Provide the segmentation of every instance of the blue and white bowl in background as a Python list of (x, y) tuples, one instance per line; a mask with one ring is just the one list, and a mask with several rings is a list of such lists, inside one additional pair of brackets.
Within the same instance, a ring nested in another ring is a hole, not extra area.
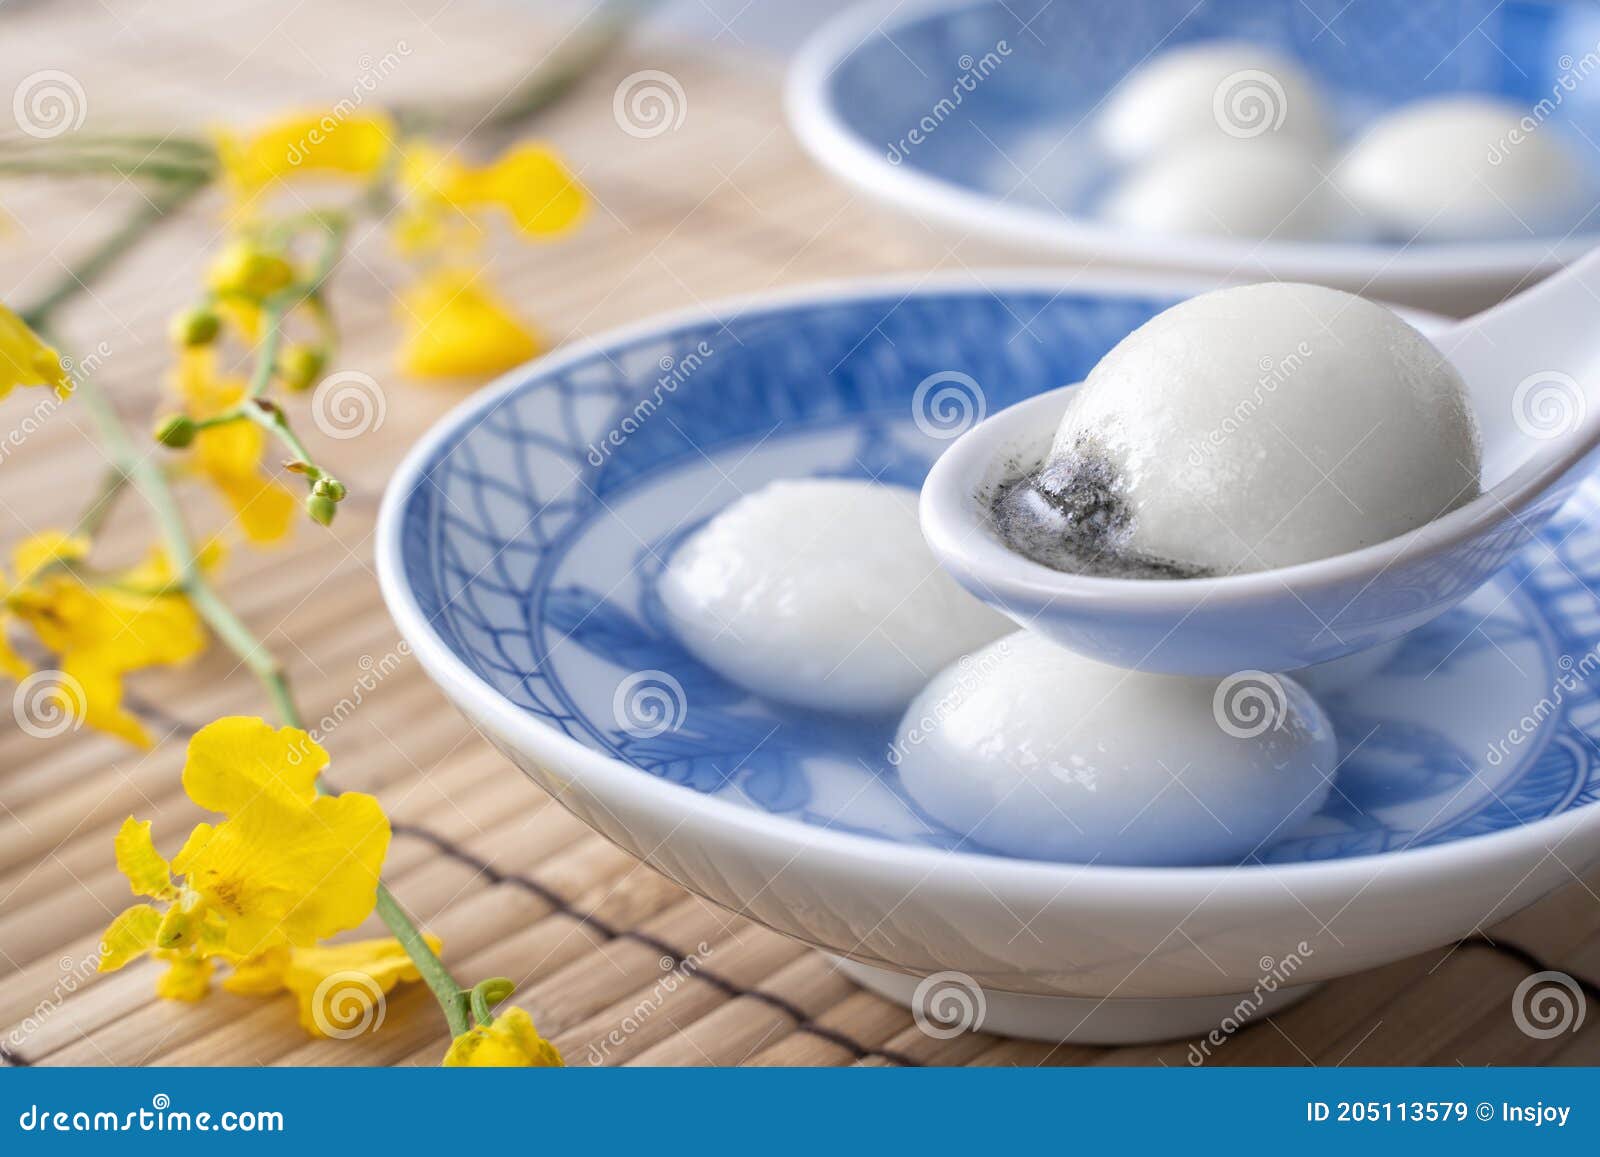
[(1198, 41), (1224, 39), (1257, 41), (1297, 60), (1326, 94), (1338, 138), (1347, 142), (1384, 111), (1415, 100), (1465, 92), (1492, 95), (1527, 111), (1529, 131), (1558, 134), (1594, 179), (1600, 174), (1600, 7), (1577, 0), (1309, 0), (1273, 4), (1252, 0), (1127, 0), (1112, 4), (1049, 0), (885, 0), (845, 12), (813, 36), (791, 65), (787, 101), (791, 125), (812, 156), (836, 176), (924, 223), (940, 223), (953, 236), (998, 240), (1029, 261), (1042, 256), (1199, 270), (1234, 277), (1316, 281), (1395, 300), (1435, 303), (1444, 287), (1501, 286), (1556, 267), (1600, 244), (1600, 214), (1591, 212), (1571, 228), (1543, 235), (1530, 228), (1509, 239), (1422, 244), (1238, 239), (1141, 233), (1095, 219), (1093, 210), (1115, 175), (1096, 141), (1096, 115), (1130, 70), (1163, 51)]

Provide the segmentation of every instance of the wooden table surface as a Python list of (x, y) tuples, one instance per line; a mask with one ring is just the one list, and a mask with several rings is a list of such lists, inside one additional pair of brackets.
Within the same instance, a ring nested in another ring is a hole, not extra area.
[[(905, 1010), (856, 988), (818, 954), (690, 896), (588, 831), (519, 774), (446, 704), (413, 661), (372, 690), (331, 741), (339, 784), (377, 793), (396, 823), (386, 874), (400, 898), (444, 939), (446, 959), (464, 975), (515, 977), (521, 1002), (574, 1064), (1187, 1064), (1187, 1043), (1116, 1049), (1038, 1045), (975, 1033), (940, 1041), (920, 1033)], [(556, 341), (572, 341), (671, 308), (771, 286), (877, 272), (977, 269), (995, 260), (981, 245), (875, 210), (803, 157), (783, 122), (776, 73), (738, 59), (731, 38), (700, 46), (644, 38), (602, 66), (537, 127), (568, 156), (597, 204), (581, 233), (545, 246), (508, 245), (493, 255), (494, 275)], [(164, 741), (147, 754), (85, 731), (49, 740), (0, 731), (0, 1060), (16, 1064), (437, 1064), (448, 1038), (426, 991), (411, 984), (390, 998), (381, 1030), (349, 1041), (312, 1041), (297, 1026), (292, 1001), (215, 993), (193, 1006), (154, 999), (150, 962), (101, 978), (91, 972), (100, 930), (131, 899), (112, 863), (111, 834), (129, 812), (154, 820), (157, 843), (170, 849), (199, 817), (177, 785), (185, 734), (223, 713), (269, 714), (255, 681), (218, 647), (188, 669), (139, 676), (133, 687), (141, 712)], [(503, 93), (565, 35), (528, 6), (460, 0), (150, 3), (102, 0), (0, 7), (0, 93), (40, 68), (61, 69), (82, 85), (90, 129), (195, 127), (339, 101), (386, 55), (399, 60), (370, 100), (418, 102)], [(1586, 980), (1591, 1005), (1600, 995), (1600, 876), (1589, 876), (1474, 940), (1337, 982), (1214, 1050), (1210, 1064), (1600, 1063), (1600, 1014), (1578, 1032), (1542, 1041), (1519, 1032), (1511, 1016), (1511, 992), (1525, 976), (1550, 967)], [(375, 505), (397, 456), (469, 389), (412, 383), (391, 371), (399, 268), (382, 235), (360, 236), (336, 283), (346, 344), (340, 364), (378, 376), (388, 400), (382, 428), (348, 441), (311, 440), (353, 490), (331, 532), (304, 525), (277, 550), (233, 553), (223, 589), (285, 662), (311, 716), (346, 697), (398, 643), (371, 569)], [(220, 234), (219, 201), (209, 199), (161, 231), (79, 299), (62, 321), (69, 347), (108, 350), (96, 372), (140, 428), (162, 403), (169, 360), (165, 317), (190, 295)], [(141, 194), (127, 183), (0, 184), (5, 300), (23, 303), (91, 245)], [(0, 544), (74, 517), (104, 465), (82, 414), (69, 405), (38, 426), (0, 464)], [(646, 67), (671, 72), (687, 95), (680, 129), (646, 140), (624, 134), (612, 117), (612, 94), (621, 78)], [(662, 960), (706, 940), (715, 951), (695, 977), (663, 993)], [(110, 550), (135, 551), (151, 532), (130, 502), (106, 535)], [(15, 396), (0, 415), (7, 430), (26, 413)]]

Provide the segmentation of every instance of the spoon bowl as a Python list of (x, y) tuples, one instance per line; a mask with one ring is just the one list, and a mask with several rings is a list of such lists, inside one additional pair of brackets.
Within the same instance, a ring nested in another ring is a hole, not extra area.
[(1478, 588), (1520, 550), (1571, 494), (1600, 451), (1600, 345), (1589, 335), (1600, 294), (1600, 252), (1495, 308), (1449, 326), (1424, 329), (1463, 375), (1483, 436), (1483, 494), (1415, 531), (1361, 549), (1287, 567), (1207, 578), (1152, 579), (1091, 576), (1058, 571), (1012, 551), (997, 534), (989, 508), (996, 486), (1043, 461), (1075, 387), (1068, 386), (1023, 401), (971, 428), (935, 463), (922, 489), (922, 530), (936, 556), (967, 589), (1017, 622), (1081, 653), (1120, 667), (1166, 673), (1221, 676), (1245, 670), (1280, 671), (1310, 666), (1390, 642), (1436, 617)]

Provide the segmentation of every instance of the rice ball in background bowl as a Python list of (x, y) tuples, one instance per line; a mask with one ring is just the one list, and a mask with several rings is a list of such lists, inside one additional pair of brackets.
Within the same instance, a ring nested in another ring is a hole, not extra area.
[(1133, 70), (1108, 97), (1095, 126), (1104, 152), (1122, 164), (1132, 164), (1178, 147), (1208, 140), (1245, 139), (1270, 135), (1313, 151), (1325, 150), (1329, 141), (1328, 118), (1316, 87), (1298, 63), (1272, 48), (1242, 40), (1212, 40), (1179, 47), (1157, 54)]
[(1157, 234), (1286, 240), (1323, 240), (1356, 237), (1362, 228), (1360, 218), (1327, 179), (1326, 160), (1297, 141), (1266, 138), (1202, 140), (1159, 155), (1133, 168), (1114, 184), (1099, 206), (1099, 215), (1106, 221), (1134, 231)]
[(1503, 239), (1564, 232), (1577, 224), (1593, 203), (1596, 189), (1557, 125), (1545, 124), (1528, 131), (1528, 109), (1487, 96), (1465, 95), (1427, 100), (1401, 106), (1375, 121), (1351, 147), (1336, 169), (1339, 186), (1375, 227), (1397, 239), (1436, 242)]

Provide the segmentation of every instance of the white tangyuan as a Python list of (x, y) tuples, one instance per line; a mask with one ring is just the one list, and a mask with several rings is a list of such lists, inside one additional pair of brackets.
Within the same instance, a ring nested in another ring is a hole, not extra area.
[(1325, 240), (1351, 237), (1359, 230), (1359, 219), (1328, 179), (1318, 155), (1297, 142), (1265, 138), (1250, 140), (1204, 140), (1162, 154), (1132, 169), (1113, 186), (1098, 207), (1101, 217), (1119, 226), (1144, 233), (1283, 240)]
[(1096, 125), (1103, 148), (1118, 161), (1128, 163), (1145, 159), (1172, 148), (1205, 139), (1261, 139), (1269, 136), (1321, 150), (1328, 142), (1327, 117), (1316, 88), (1298, 64), (1268, 47), (1246, 42), (1214, 39), (1165, 51), (1133, 71), (1109, 97)]
[(1375, 122), (1342, 159), (1336, 176), (1343, 190), (1376, 227), (1398, 240), (1443, 241), (1521, 238), (1571, 229), (1594, 202), (1595, 188), (1555, 123), (1527, 128), (1527, 109), (1476, 95), (1425, 100), (1398, 109)]
[(864, 715), (899, 711), (938, 669), (1011, 629), (1010, 622), (962, 590), (936, 563), (920, 534), (915, 491), (848, 478), (780, 480), (736, 501), (688, 539), (672, 556), (658, 589), (679, 639), (695, 656), (728, 679), (772, 699), (813, 708)]
[(1459, 375), (1432, 343), (1388, 309), (1335, 289), (1274, 282), (1206, 293), (1168, 309), (1129, 335), (1102, 359), (1071, 398), (1046, 462), (1030, 482), (1002, 495), (995, 508), (1000, 531), (1015, 549), (1059, 569), (1117, 573), (1122, 566), (1173, 577), (1254, 571), (1314, 560), (1377, 543), (1415, 529), (1474, 498), (1479, 492), (1480, 458), (1477, 425)]
[[(1036, 634), (1021, 632), (999, 640), (936, 677), (906, 711), (896, 742), (896, 764), (906, 792), (930, 816), (984, 848), (1020, 857), (1124, 865), (1197, 865), (1241, 862), (1266, 850), (1320, 809), (1330, 791), (1338, 754), (1331, 726), (1312, 697), (1282, 675), (1225, 688), (1218, 679), (1152, 674), (1109, 667), (1066, 650)], [(1242, 710), (1250, 727), (1232, 717)]]

